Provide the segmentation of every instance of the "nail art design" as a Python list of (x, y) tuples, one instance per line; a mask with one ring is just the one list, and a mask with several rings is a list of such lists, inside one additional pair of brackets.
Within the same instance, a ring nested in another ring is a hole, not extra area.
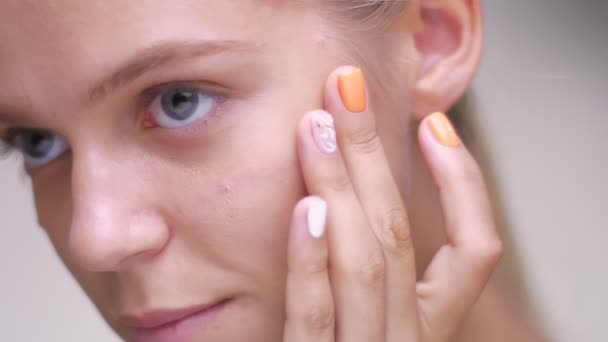
[(329, 154), (335, 153), (338, 147), (337, 143), (336, 134), (333, 117), (327, 113), (322, 112), (318, 112), (313, 115), (311, 122), (312, 126), (313, 138), (318, 148), (323, 152)]

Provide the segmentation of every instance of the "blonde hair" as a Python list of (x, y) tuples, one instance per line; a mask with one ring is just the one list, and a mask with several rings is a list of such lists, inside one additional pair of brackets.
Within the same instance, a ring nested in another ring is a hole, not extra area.
[(340, 17), (357, 21), (357, 28), (363, 30), (368, 30), (381, 28), (385, 28), (391, 24), (394, 18), (403, 12), (409, 2), (406, 0), (328, 0), (326, 6), (335, 11), (342, 12)]

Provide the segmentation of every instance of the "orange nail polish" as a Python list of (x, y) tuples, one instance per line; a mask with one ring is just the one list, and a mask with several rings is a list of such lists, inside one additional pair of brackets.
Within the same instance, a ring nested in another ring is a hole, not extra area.
[(338, 86), (342, 101), (346, 109), (351, 112), (358, 113), (365, 111), (367, 107), (365, 78), (361, 69), (357, 68), (339, 75)]
[(445, 114), (441, 113), (434, 113), (429, 116), (428, 122), (431, 130), (436, 139), (442, 144), (449, 147), (457, 147), (461, 145), (461, 141), (456, 132), (453, 126), (448, 118)]

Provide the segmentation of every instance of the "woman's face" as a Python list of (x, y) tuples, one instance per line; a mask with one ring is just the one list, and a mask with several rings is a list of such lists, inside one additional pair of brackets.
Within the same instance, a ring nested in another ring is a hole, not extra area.
[[(134, 338), (134, 318), (153, 319), (159, 312), (207, 305), (229, 300), (212, 324), (195, 334), (210, 341), (279, 341), (282, 333), (286, 236), (293, 205), (307, 193), (300, 175), (295, 144), (295, 126), (305, 111), (321, 108), (322, 89), (332, 68), (353, 61), (332, 37), (330, 23), (311, 7), (279, 1), (245, 0), (219, 1), (81, 1), (77, 0), (39, 1), (3, 1), (0, 18), (0, 131), (11, 131), (24, 153), (33, 186), (39, 219), (57, 251), (109, 324), (125, 339)], [(400, 139), (388, 120), (384, 124), (387, 139)]]

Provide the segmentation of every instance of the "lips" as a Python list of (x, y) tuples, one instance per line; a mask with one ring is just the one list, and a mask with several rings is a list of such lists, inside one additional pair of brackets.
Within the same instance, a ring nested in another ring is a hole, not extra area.
[(120, 321), (123, 325), (129, 328), (133, 331), (134, 341), (139, 342), (169, 342), (190, 341), (196, 334), (202, 331), (205, 327), (210, 325), (230, 301), (230, 299), (226, 299), (210, 304), (202, 305), (174, 310), (157, 310), (149, 311), (139, 315), (125, 315), (121, 316)]

